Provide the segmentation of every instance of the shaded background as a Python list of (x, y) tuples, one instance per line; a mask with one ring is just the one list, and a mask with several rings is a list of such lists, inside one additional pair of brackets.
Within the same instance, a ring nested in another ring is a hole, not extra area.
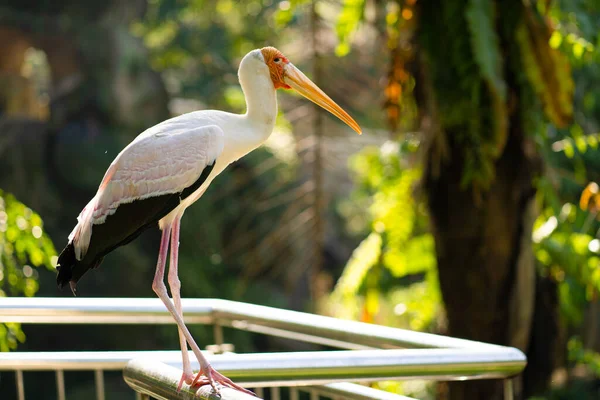
[[(361, 124), (365, 133), (361, 137), (299, 96), (281, 92), (278, 124), (267, 144), (228, 168), (182, 221), (180, 269), (183, 296), (227, 298), (515, 346), (526, 352), (530, 363), (516, 387), (520, 398), (599, 398), (600, 359), (598, 290), (600, 286), (598, 223), (598, 157), (600, 5), (596, 0), (559, 1), (425, 0), (201, 1), (149, 0), (89, 2), (7, 1), (0, 8), (0, 282), (3, 295), (71, 296), (56, 289), (52, 262), (108, 166), (121, 149), (144, 129), (171, 116), (208, 107), (243, 113), (246, 105), (236, 75), (239, 60), (252, 49), (272, 44), (280, 49)], [(142, 327), (28, 326), (0, 325), (2, 351), (177, 349), (178, 343), (175, 327)], [(79, 296), (154, 297), (151, 286), (158, 249), (158, 229), (107, 256), (100, 269), (90, 272), (78, 285)], [(488, 382), (441, 384), (387, 382), (378, 387), (426, 399), (501, 399), (501, 386)], [(302, 349), (289, 342), (227, 331), (238, 352)], [(92, 376), (66, 374), (70, 399), (92, 394)], [(54, 398), (41, 385), (27, 385), (28, 398)], [(12, 379), (0, 374), (0, 394), (15, 395)], [(200, 344), (212, 341), (211, 331), (198, 327), (192, 331)], [(37, 374), (36, 380), (54, 385), (52, 375)], [(106, 380), (117, 388), (123, 385), (118, 373)]]

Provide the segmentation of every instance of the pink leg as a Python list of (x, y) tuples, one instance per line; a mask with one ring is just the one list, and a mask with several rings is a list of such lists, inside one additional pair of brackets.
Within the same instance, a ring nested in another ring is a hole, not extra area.
[[(236, 384), (215, 370), (206, 359), (191, 335), (185, 324), (181, 315), (177, 310), (168, 295), (167, 289), (164, 283), (164, 275), (166, 263), (166, 258), (169, 245), (169, 241), (172, 228), (171, 224), (164, 226), (162, 235), (160, 248), (155, 276), (152, 285), (154, 291), (162, 301), (177, 323), (179, 330), (189, 344), (200, 365), (200, 371), (191, 385), (201, 385), (210, 384), (215, 392), (219, 393), (215, 383), (217, 382), (246, 393), (254, 395), (254, 393)], [(177, 230), (179, 229), (177, 222)]]
[[(183, 319), (183, 315), (181, 303), (180, 290), (181, 284), (178, 275), (178, 252), (179, 244), (180, 216), (173, 222), (171, 236), (171, 244), (170, 259), (168, 277), (168, 281), (175, 308), (180, 317)], [(194, 381), (194, 376), (189, 359), (189, 355), (187, 349), (187, 343), (184, 335), (181, 329), (179, 329), (179, 334), (180, 346), (182, 351), (183, 373), (177, 389), (178, 391), (181, 389), (183, 382), (189, 385)]]

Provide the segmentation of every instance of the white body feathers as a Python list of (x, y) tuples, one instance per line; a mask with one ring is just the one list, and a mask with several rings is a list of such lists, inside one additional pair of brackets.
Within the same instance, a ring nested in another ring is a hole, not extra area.
[(247, 113), (240, 115), (217, 111), (198, 111), (182, 115), (165, 121), (146, 130), (137, 137), (117, 156), (108, 169), (96, 194), (79, 215), (77, 224), (69, 237), (74, 246), (76, 259), (81, 260), (85, 256), (93, 233), (93, 225), (102, 224), (120, 205), (155, 196), (181, 192), (197, 180), (206, 166), (216, 163), (206, 181), (191, 195), (159, 222), (161, 228), (181, 214), (205, 192), (212, 180), (230, 164), (261, 145), (271, 135), (277, 112), (277, 104), (275, 90), (262, 55), (258, 50), (247, 54), (240, 64), (239, 77), (247, 102)]

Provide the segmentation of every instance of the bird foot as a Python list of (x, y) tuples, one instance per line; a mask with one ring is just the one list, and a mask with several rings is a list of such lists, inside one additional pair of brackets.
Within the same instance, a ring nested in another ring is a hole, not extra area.
[(217, 388), (216, 383), (218, 383), (222, 385), (256, 397), (255, 393), (238, 385), (217, 371), (209, 364), (205, 370), (206, 371), (202, 371), (197, 374), (191, 385), (193, 387), (200, 387), (208, 384), (212, 386), (213, 390), (217, 393), (219, 393), (219, 389)]
[(184, 382), (189, 385), (191, 386), (195, 379), (195, 377), (193, 373), (189, 373), (183, 372), (177, 388), (177, 392), (181, 392), (180, 391)]

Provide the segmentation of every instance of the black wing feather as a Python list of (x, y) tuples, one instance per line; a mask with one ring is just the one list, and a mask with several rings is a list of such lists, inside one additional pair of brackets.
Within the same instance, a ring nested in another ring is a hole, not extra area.
[(143, 200), (136, 200), (131, 203), (119, 205), (115, 213), (107, 217), (103, 224), (93, 225), (91, 240), (85, 257), (80, 261), (76, 260), (73, 243), (69, 243), (58, 257), (57, 268), (58, 272), (57, 283), (60, 288), (70, 282), (76, 283), (89, 269), (98, 267), (105, 255), (117, 248), (127, 244), (138, 237), (142, 232), (151, 227), (157, 225), (158, 221), (167, 215), (179, 205), (180, 201), (186, 198), (198, 189), (207, 179), (215, 164), (205, 167), (198, 179), (190, 186), (185, 188), (182, 192), (151, 197)]

